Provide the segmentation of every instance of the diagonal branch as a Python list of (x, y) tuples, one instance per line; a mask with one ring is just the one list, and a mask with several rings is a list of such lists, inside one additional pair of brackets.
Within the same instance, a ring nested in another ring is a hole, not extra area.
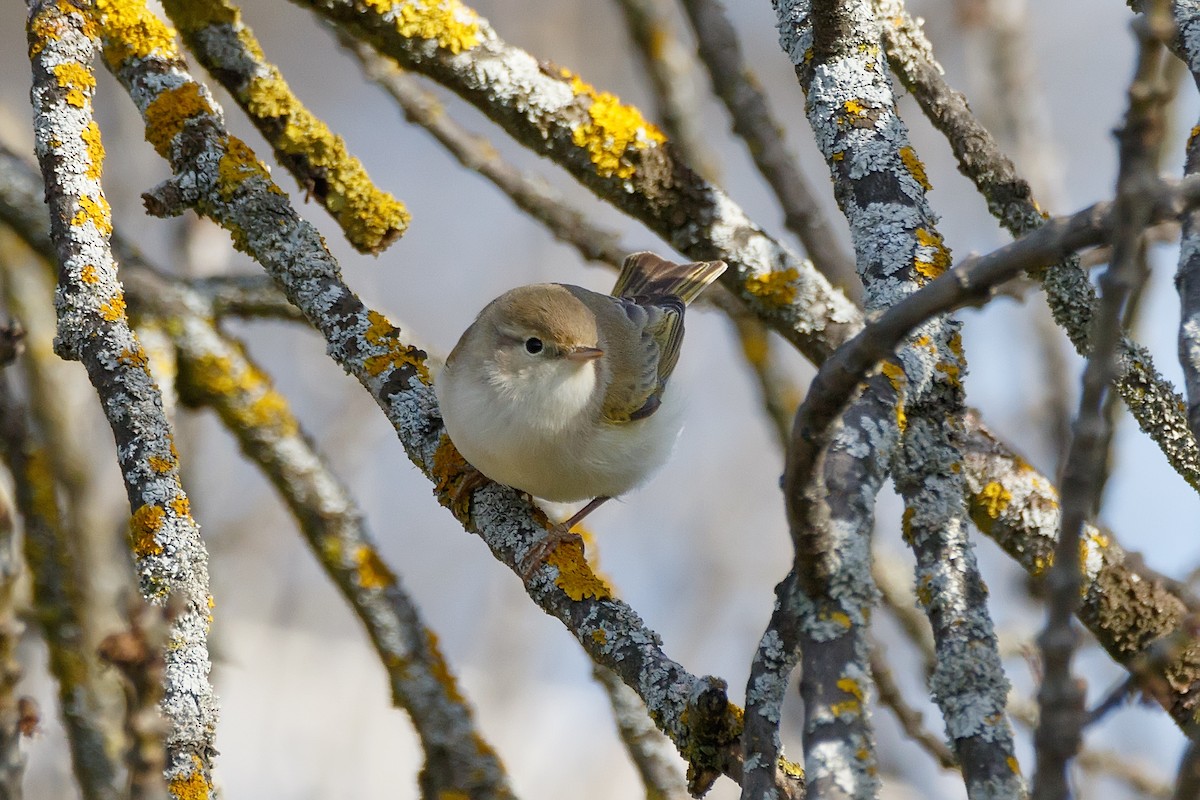
[(210, 665), (207, 642), (212, 600), (208, 588), (207, 554), (181, 484), (171, 430), (162, 412), (160, 393), (146, 369), (146, 356), (128, 324), (123, 296), (108, 241), (112, 218), (100, 184), (103, 148), (90, 110), (95, 81), (90, 65), (97, 49), (95, 17), (69, 4), (30, 0), (29, 42), (33, 72), (34, 132), (51, 215), (51, 234), (60, 268), (58, 297), (59, 331), (56, 346), (61, 357), (82, 361), (98, 394), (111, 427), (131, 509), (130, 536), (145, 598), (153, 602), (179, 604), (171, 624), (165, 656), (163, 711), (172, 725), (167, 739), (169, 788), (174, 797), (201, 798), (211, 796), (217, 705), (208, 676)]

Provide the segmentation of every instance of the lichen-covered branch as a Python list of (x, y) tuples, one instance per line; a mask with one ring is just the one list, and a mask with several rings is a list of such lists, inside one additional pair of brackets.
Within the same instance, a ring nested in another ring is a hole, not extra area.
[(518, 207), (543, 224), (554, 237), (573, 247), (586, 259), (605, 262), (618, 269), (629, 251), (620, 246), (618, 233), (596, 226), (584, 212), (572, 204), (552, 186), (521, 171), (503, 159), (495, 148), (484, 138), (470, 133), (452, 118), (435, 95), (419, 85), (417, 79), (397, 68), (393, 62), (347, 36), (339, 33), (339, 39), (359, 61), (366, 75), (374, 81), (400, 106), (407, 120), (423, 127), (452, 155), (465, 167), (485, 177), (508, 196)]
[[(1176, 276), (1176, 285), (1180, 300), (1181, 316), (1178, 338), (1179, 359), (1182, 367), (1188, 400), (1187, 415), (1190, 428), (1194, 436), (1200, 437), (1200, 211), (1194, 211), (1183, 218), (1179, 261)], [(1196, 37), (1200, 29), (1200, 4), (1192, 0), (1177, 0), (1171, 4), (1179, 34), (1176, 40), (1177, 46), (1193, 75), (1194, 80), (1200, 85), (1200, 40)], [(1187, 145), (1185, 175), (1200, 174), (1200, 124), (1192, 130)]]
[(675, 34), (668, 16), (674, 3), (663, 0), (616, 0), (643, 71), (648, 77), (662, 127), (684, 160), (707, 180), (715, 180), (718, 174), (718, 166), (711, 151), (701, 123), (697, 82), (693, 70), (693, 56)]
[(116, 767), (108, 753), (104, 732), (98, 725), (100, 703), (87, 665), (78, 616), (81, 566), (74, 548), (62, 531), (56, 489), (44, 449), (36, 446), (28, 432), (25, 409), (15, 399), (6, 375), (0, 375), (0, 448), (14, 483), (17, 508), (23, 520), (23, 551), (32, 579), (32, 601), (34, 616), (47, 644), (50, 671), (58, 685), (59, 708), (66, 731), (74, 772), (83, 800), (116, 800), (122, 795)]
[(1152, 218), (1153, 193), (1146, 190), (1158, 187), (1156, 152), (1162, 141), (1165, 121), (1161, 105), (1160, 66), (1163, 50), (1152, 25), (1171, 27), (1161, 3), (1139, 30), (1139, 53), (1125, 120), (1118, 132), (1119, 170), (1113, 216), (1111, 266), (1100, 276), (1101, 299), (1090, 337), (1092, 348), (1084, 373), (1080, 405), (1063, 471), (1063, 503), (1060, 533), (1048, 579), (1049, 594), (1046, 624), (1039, 638), (1044, 674), (1038, 697), (1040, 713), (1034, 739), (1038, 761), (1033, 784), (1034, 800), (1065, 800), (1070, 794), (1067, 766), (1080, 747), (1084, 720), (1084, 687), (1070, 674), (1076, 639), (1072, 619), (1080, 600), (1079, 544), (1088, 517), (1096, 515), (1105, 481), (1114, 423), (1106, 411), (1108, 388), (1116, 376), (1115, 356), (1131, 297), (1146, 276), (1145, 251), (1140, 237)]
[(358, 0), (295, 0), (407, 68), (428, 75), (476, 106), (520, 143), (556, 162), (589, 189), (646, 225), (679, 251), (696, 260), (719, 258), (730, 264), (720, 281), (808, 357), (819, 361), (858, 327), (861, 317), (857, 309), (807, 262), (764, 233), (723, 191), (702, 179), (678, 159), (666, 137), (637, 110), (610, 93), (592, 86), (570, 70), (546, 66), (528, 53), (503, 41), (487, 21), (456, 0), (427, 7), (404, 1), (391, 6)]
[(734, 133), (743, 139), (758, 170), (773, 192), (784, 214), (784, 225), (798, 237), (816, 268), (855, 301), (861, 299), (861, 283), (856, 273), (853, 259), (836, 236), (807, 180), (784, 144), (782, 129), (771, 113), (766, 97), (744, 61), (735, 30), (724, 13), (719, 0), (683, 0), (681, 4), (691, 23), (701, 61), (706, 68), (714, 90), (729, 112)]
[[(179, 213), (189, 205), (229, 230), (237, 245), (255, 257), (326, 340), (329, 355), (366, 388), (396, 430), (411, 460), (437, 485), (437, 494), (469, 531), (478, 532), (498, 559), (518, 574), (528, 554), (540, 545), (552, 524), (515, 490), (494, 484), (458, 493), (468, 468), (445, 435), (421, 351), (405, 345), (384, 315), (366, 308), (341, 279), (339, 270), (314, 228), (299, 218), (246, 144), (226, 132), (219, 111), (205, 89), (191, 79), (165, 26), (139, 3), (116, 6), (102, 5), (101, 28), (106, 60), (143, 115), (151, 142), (170, 163), (175, 177), (146, 196), (148, 207), (159, 214)], [(613, 669), (643, 699), (654, 722), (668, 734), (693, 767), (740, 776), (740, 763), (735, 747), (741, 727), (740, 712), (729, 704), (721, 680), (694, 677), (662, 653), (657, 636), (591, 572), (577, 546), (562, 544), (529, 576), (528, 593), (541, 608), (567, 625), (595, 662)]]
[[(0, 796), (10, 800), (21, 800), (27, 754), (22, 749), (22, 740), (25, 734), (21, 710), (22, 700), (16, 696), (16, 687), (22, 676), (22, 669), (17, 657), (17, 650), (24, 628), (17, 615), (18, 583), (24, 571), (18, 534), (17, 515), (13, 497), (7, 487), (0, 487)], [(13, 401), (8, 385), (8, 377), (0, 371), (0, 437), (3, 441), (0, 448), (6, 464), (12, 465), (11, 451), (22, 444), (10, 434), (22, 424), (21, 411)], [(0, 368), (6, 367), (16, 355), (14, 347), (9, 357), (0, 359)]]
[(95, 80), (90, 66), (96, 51), (96, 21), (91, 12), (68, 4), (30, 0), (29, 42), (33, 72), (34, 133), (51, 215), (51, 235), (60, 269), (58, 296), (59, 332), (56, 347), (61, 357), (82, 361), (98, 394), (116, 440), (118, 458), (132, 511), (130, 538), (144, 594), (150, 601), (179, 605), (171, 626), (165, 662), (163, 712), (170, 721), (167, 774), (172, 795), (190, 800), (211, 795), (211, 767), (217, 710), (210, 682), (207, 638), (212, 600), (208, 590), (207, 556), (179, 478), (178, 461), (158, 392), (146, 368), (146, 358), (125, 317), (125, 302), (108, 242), (112, 218), (100, 184), (103, 149), (90, 109)]
[[(1003, 154), (991, 134), (973, 117), (964, 97), (946, 84), (923, 33), (903, 9), (900, 0), (875, 0), (881, 18), (890, 22), (883, 27), (889, 64), (935, 127), (945, 135), (956, 157), (960, 171), (976, 185), (990, 211), (1012, 235), (1018, 236), (1044, 224), (1044, 214), (1033, 198), (1029, 184), (1018, 175), (1012, 161)], [(1150, 352), (1124, 336), (1119, 344), (1117, 389), (1141, 428), (1153, 439), (1174, 469), (1194, 488), (1200, 489), (1200, 450), (1188, 427), (1181, 400), (1174, 387), (1155, 370)], [(1097, 305), (1096, 292), (1076, 258), (1068, 258), (1056, 269), (1034, 274), (1040, 278), (1054, 317), (1081, 354), (1088, 353), (1090, 332)]]
[[(899, 427), (898, 448), (880, 450), (881, 457), (890, 459), (896, 485), (906, 503), (902, 529), (917, 558), (917, 594), (932, 623), (938, 658), (930, 683), (962, 768), (969, 798), (1018, 797), (1023, 791), (1015, 760), (1011, 731), (1004, 713), (1007, 686), (980, 576), (967, 535), (961, 448), (964, 402), (961, 380), (966, 368), (956, 321), (938, 317), (922, 325), (882, 372), (904, 396), (893, 415), (875, 417), (876, 424)], [(835, 196), (849, 222), (868, 309), (888, 308), (941, 274), (949, 265), (949, 256), (925, 196), (930, 187), (897, 113), (881, 50), (880, 33), (870, 2), (837, 3), (816, 0), (811, 4), (776, 1), (781, 44), (793, 62), (808, 99), (808, 117), (833, 178)], [(788, 480), (789, 498), (800, 492), (789, 457)], [(801, 446), (799, 430), (793, 433), (794, 446)], [(794, 527), (799, 516), (788, 512)]]
[(259, 466), (280, 493), (320, 563), (361, 620), (389, 676), (394, 703), (410, 715), (426, 756), (420, 779), (423, 798), (452, 794), (501, 800), (514, 797), (501, 762), (476, 727), (470, 709), (439, 650), (436, 636), (424, 626), (417, 608), (381, 557), (348, 490), (329, 472), (283, 398), (240, 346), (215, 330), (186, 291), (140, 275), (130, 283), (131, 300), (143, 310), (170, 317), (181, 362), (180, 379), (185, 400), (213, 408), (237, 440), (246, 456)]
[(669, 740), (657, 730), (647, 716), (645, 706), (637, 695), (610, 670), (598, 666), (593, 669), (593, 675), (605, 690), (612, 707), (618, 733), (645, 788), (647, 800), (686, 800), (689, 796), (686, 784), (679, 769), (680, 760)]
[[(443, 792), (468, 792), (472, 797), (511, 798), (502, 766), (471, 720), (471, 712), (439, 652), (435, 635), (421, 624), (418, 611), (383, 561), (346, 489), (328, 471), (288, 407), (261, 369), (252, 363), (242, 347), (217, 330), (211, 321), (220, 296), (197, 290), (196, 285), (168, 277), (133, 255), (124, 266), (131, 314), (141, 323), (166, 320), (181, 364), (179, 379), (187, 401), (213, 408), (238, 439), (248, 457), (258, 464), (280, 491), (318, 559), (363, 622), (391, 679), (395, 703), (411, 715), (428, 757), (423, 783), (427, 797)], [(48, 240), (38, 235), (48, 221), (26, 181), (20, 160), (0, 157), (0, 172), (13, 180), (0, 184), (0, 219), (22, 225), (19, 232), (46, 258), (54, 257)], [(130, 704), (143, 704), (152, 686), (144, 674), (155, 667), (146, 643), (147, 626), (134, 619), (128, 632), (107, 639), (101, 654), (125, 675)], [(130, 730), (132, 757), (140, 765), (154, 744), (145, 730)], [(27, 218), (10, 215), (11, 208), (33, 207)], [(258, 286), (254, 295), (280, 295)]]
[(308, 110), (294, 94), (276, 67), (267, 61), (251, 29), (243, 23), (239, 8), (226, 0), (168, 0), (162, 4), (192, 52), (213, 77), (221, 82), (274, 150), (277, 160), (294, 175), (302, 188), (334, 217), (349, 241), (359, 251), (376, 255), (405, 233), (410, 217), (403, 203), (374, 185), (360, 162), (348, 152), (344, 141)]

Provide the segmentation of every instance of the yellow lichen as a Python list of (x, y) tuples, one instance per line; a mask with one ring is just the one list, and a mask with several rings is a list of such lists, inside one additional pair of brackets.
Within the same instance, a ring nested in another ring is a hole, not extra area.
[(155, 536), (161, 528), (166, 517), (166, 512), (162, 507), (154, 505), (142, 505), (131, 515), (129, 536), (132, 550), (139, 558), (163, 553), (163, 548)]
[(920, 604), (924, 607), (928, 607), (931, 603), (933, 599), (932, 580), (930, 576), (924, 575), (917, 583), (915, 590), (915, 594)]
[(193, 756), (194, 765), (193, 770), (188, 775), (172, 777), (169, 783), (169, 794), (176, 800), (208, 800), (211, 795), (211, 785), (204, 776), (203, 763), (197, 756)]
[(58, 86), (67, 90), (64, 100), (67, 104), (82, 109), (88, 102), (91, 92), (95, 89), (96, 82), (91, 70), (83, 65), (76, 62), (66, 62), (55, 65), (52, 69)]
[(432, 460), (431, 473), (435, 481), (435, 493), (440, 504), (450, 509), (457, 518), (464, 521), (468, 519), (471, 492), (470, 483), (472, 476), (478, 474), (474, 469), (461, 455), (448, 437), (443, 434)]
[(855, 99), (851, 99), (843, 102), (843, 108), (847, 115), (854, 117), (858, 117), (863, 115), (867, 109), (866, 105)]
[(934, 369), (938, 372), (944, 374), (949, 380), (951, 384), (957, 386), (959, 382), (960, 369), (957, 364), (942, 361), (935, 364)]
[(636, 170), (635, 166), (626, 156), (629, 151), (639, 151), (666, 141), (665, 135), (645, 119), (636, 107), (622, 104), (619, 98), (611, 93), (599, 91), (569, 71), (561, 70), (562, 76), (570, 80), (572, 89), (576, 96), (588, 99), (587, 120), (572, 129), (572, 140), (575, 145), (586, 150), (597, 174), (603, 177), (631, 178)]
[(979, 493), (977, 501), (986, 515), (993, 519), (998, 519), (1011, 502), (1013, 496), (1000, 482), (992, 481), (985, 485)]
[(156, 16), (149, 12), (144, 3), (127, 0), (97, 0), (96, 9), (105, 32), (104, 58), (111, 68), (118, 70), (127, 60), (155, 55), (165, 58), (177, 58), (178, 53), (174, 40), (174, 31)]
[(558, 543), (546, 559), (546, 563), (557, 568), (558, 572), (555, 583), (570, 599), (577, 601), (587, 598), (606, 599), (613, 597), (609, 586), (593, 572), (585, 560), (582, 542), (577, 539), (568, 539)]
[(182, 518), (186, 518), (190, 517), (190, 501), (185, 495), (179, 494), (169, 502), (169, 505), (176, 515)]
[(151, 470), (157, 474), (163, 474), (168, 472), (173, 468), (174, 464), (173, 459), (155, 455), (148, 457), (148, 464)]
[(128, 366), (148, 371), (148, 358), (144, 351), (139, 348), (132, 349), (126, 348), (121, 351), (118, 358), (121, 363)]
[(25, 474), (31, 490), (31, 501), (34, 513), (49, 526), (57, 526), (59, 519), (58, 507), (54, 476), (49, 459), (43, 449), (37, 448), (29, 452), (25, 466)]
[(1015, 774), (1020, 774), (1020, 770), (1018, 761), (1015, 756), (1007, 756), (1006, 763), (1010, 770)]
[(424, 385), (430, 385), (431, 379), (425, 360), (427, 355), (420, 349), (404, 344), (399, 340), (398, 331), (382, 314), (372, 310), (368, 312), (368, 326), (364, 334), (365, 340), (374, 348), (384, 348), (385, 352), (367, 357), (364, 362), (364, 367), (368, 374), (376, 377), (391, 369), (411, 369)]
[(907, 145), (900, 148), (899, 153), (900, 158), (906, 169), (925, 191), (930, 191), (932, 187), (929, 181), (923, 164), (912, 147)]
[(126, 308), (126, 304), (123, 296), (119, 294), (100, 304), (98, 311), (102, 318), (110, 322), (114, 322), (124, 317)]
[(99, 180), (102, 174), (105, 153), (99, 128), (93, 119), (88, 124), (81, 135), (85, 145), (87, 154), (86, 177), (92, 180)]
[(606, 630), (602, 628), (592, 631), (591, 637), (594, 643), (602, 646), (606, 644), (608, 639), (608, 635)]
[(837, 687), (852, 698), (831, 704), (831, 711), (836, 717), (848, 714), (857, 714), (861, 711), (864, 695), (862, 688), (858, 681), (848, 676), (843, 676), (837, 682)]
[(89, 263), (80, 268), (80, 274), (79, 278), (81, 282), (91, 285), (97, 284), (100, 280), (97, 269), (94, 265)]
[(322, 169), (325, 179), (323, 195), (319, 199), (336, 218), (352, 244), (362, 252), (377, 253), (401, 235), (407, 227), (410, 217), (404, 204), (374, 186), (361, 163), (348, 152), (341, 137), (333, 134), (323, 122), (308, 111), (295, 97), (281, 76), (272, 68), (269, 75), (254, 78), (241, 95), (250, 114), (261, 119), (275, 120), (281, 129), (272, 139), (272, 145), (285, 153), (302, 159), (313, 167)]
[(147, 107), (144, 113), (146, 139), (162, 157), (169, 157), (171, 142), (184, 128), (189, 121), (211, 113), (213, 108), (203, 94), (199, 85), (190, 82), (180, 86), (162, 91)]
[(396, 580), (395, 576), (375, 550), (367, 545), (360, 545), (354, 552), (353, 556), (356, 572), (356, 578), (358, 585), (364, 589), (383, 589), (394, 584)]
[(240, 14), (238, 10), (223, 0), (169, 0), (162, 4), (167, 8), (172, 20), (182, 31), (189, 32), (216, 25), (236, 25), (240, 23)]
[(907, 378), (902, 366), (896, 361), (892, 359), (888, 359), (881, 364), (881, 373), (888, 378), (890, 384), (897, 393), (897, 402), (895, 406), (895, 413), (898, 430), (903, 433), (906, 428), (907, 420), (903, 402), (903, 391)]
[(919, 250), (914, 256), (914, 268), (919, 275), (931, 280), (941, 275), (951, 265), (951, 253), (944, 243), (942, 236), (935, 231), (931, 231), (923, 227), (919, 227), (914, 231)]
[(72, 218), (71, 225), (77, 227), (81, 226), (88, 222), (92, 223), (101, 234), (106, 236), (112, 233), (111, 207), (103, 194), (98, 194), (95, 199), (87, 195), (80, 195), (79, 200), (79, 209)]
[(248, 145), (236, 136), (228, 136), (224, 142), (224, 148), (218, 164), (218, 191), (223, 199), (230, 200), (245, 181), (252, 178), (261, 178), (273, 187), (268, 172)]
[(397, 3), (392, 0), (362, 0), (363, 5), (381, 15), (391, 14), (398, 33), (407, 38), (418, 38), (436, 41), (439, 46), (456, 54), (474, 47), (481, 41), (478, 17), (473, 10), (464, 6), (457, 0), (403, 0)]
[(455, 703), (464, 703), (465, 699), (461, 694), (457, 686), (457, 682), (450, 670), (440, 650), (437, 635), (426, 628), (425, 635), (430, 664), (430, 670), (433, 676), (444, 689), (448, 698)]
[(799, 272), (794, 266), (781, 270), (777, 270), (761, 275), (757, 275), (747, 279), (745, 286), (747, 292), (758, 299), (769, 308), (784, 308), (793, 304), (796, 300), (797, 290), (795, 283), (799, 277)]
[(852, 623), (849, 615), (842, 611), (834, 611), (822, 610), (818, 617), (823, 621), (831, 621), (836, 623), (843, 628), (849, 629)]
[(912, 537), (912, 521), (915, 515), (915, 507), (907, 506), (902, 513), (901, 524), (902, 538), (906, 543), (911, 544), (913, 540)]

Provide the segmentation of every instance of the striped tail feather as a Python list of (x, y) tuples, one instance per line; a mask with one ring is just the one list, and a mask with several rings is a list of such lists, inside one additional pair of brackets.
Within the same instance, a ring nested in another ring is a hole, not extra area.
[(650, 252), (640, 252), (627, 256), (612, 292), (614, 297), (678, 296), (687, 305), (723, 273), (728, 266), (722, 261), (698, 262), (679, 264), (662, 258)]

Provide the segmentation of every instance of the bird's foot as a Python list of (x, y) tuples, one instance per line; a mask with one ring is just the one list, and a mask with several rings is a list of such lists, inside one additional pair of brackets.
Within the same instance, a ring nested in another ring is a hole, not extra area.
[(546, 535), (535, 543), (523, 557), (518, 565), (519, 573), (524, 584), (528, 586), (533, 575), (546, 564), (559, 547), (565, 545), (577, 545), (582, 556), (584, 545), (583, 538), (578, 534), (572, 532), (567, 524), (557, 524), (546, 529)]

